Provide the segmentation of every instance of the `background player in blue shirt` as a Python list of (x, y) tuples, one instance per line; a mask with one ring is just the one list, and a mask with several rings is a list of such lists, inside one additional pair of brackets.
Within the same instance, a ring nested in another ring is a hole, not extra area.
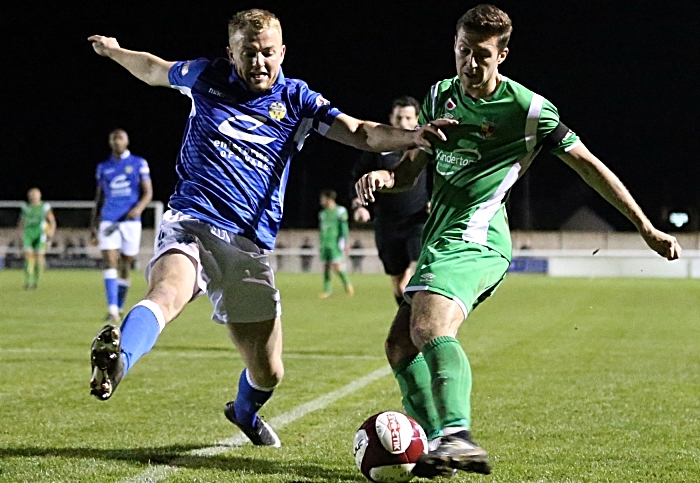
[(303, 81), (286, 78), (280, 68), (285, 55), (280, 22), (272, 13), (256, 9), (239, 12), (229, 22), (228, 59), (169, 62), (151, 54), (122, 49), (114, 37), (90, 36), (94, 51), (117, 62), (148, 85), (174, 87), (193, 101), (176, 167), (178, 180), (157, 237), (154, 257), (148, 268), (149, 287), (144, 299), (130, 311), (120, 328), (107, 324), (92, 341), (92, 394), (105, 401), (136, 360), (151, 349), (164, 325), (175, 319), (189, 301), (206, 291), (214, 307), (213, 320), (225, 324), (247, 367), (240, 375), (236, 399), (226, 404), (224, 414), (257, 445), (280, 446), (279, 437), (256, 413), (283, 378), (281, 308), (268, 258), (280, 224), (290, 161), (312, 129), (328, 138), (364, 150), (389, 151), (430, 145), (429, 135), (446, 139), (439, 128), (453, 121), (437, 121), (413, 131), (356, 119), (340, 112)]
[(103, 275), (108, 309), (107, 321), (120, 321), (120, 312), (125, 300), (130, 282), (130, 272), (134, 257), (139, 253), (141, 233), (141, 214), (152, 198), (152, 186), (149, 168), (146, 160), (133, 154), (128, 150), (129, 140), (127, 133), (122, 129), (115, 129), (109, 133), (109, 145), (112, 152), (110, 157), (98, 165), (96, 171), (96, 179), (97, 183), (94, 208), (91, 223), (91, 242), (101, 249), (104, 261)]

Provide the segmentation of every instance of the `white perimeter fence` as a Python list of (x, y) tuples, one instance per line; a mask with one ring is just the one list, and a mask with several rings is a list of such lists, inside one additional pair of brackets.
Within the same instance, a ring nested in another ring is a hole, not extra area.
[[(680, 260), (668, 262), (647, 248), (640, 236), (635, 232), (533, 232), (513, 231), (514, 256), (510, 272), (515, 273), (538, 273), (558, 277), (646, 277), (669, 278), (700, 278), (700, 233), (674, 233), (683, 248), (683, 254)], [(318, 230), (289, 229), (279, 232), (277, 244), (270, 261), (276, 271), (289, 272), (320, 272), (323, 267), (318, 255)], [(357, 273), (382, 273), (383, 269), (377, 254), (373, 231), (366, 229), (351, 229), (349, 239), (349, 256), (346, 263), (349, 271)], [(50, 249), (49, 253), (65, 255), (67, 241), (85, 240), (89, 235), (87, 228), (61, 228), (60, 221), (56, 236), (56, 246)], [(10, 256), (21, 256), (21, 249), (17, 246), (18, 232), (12, 228), (0, 228), (0, 260)], [(140, 253), (137, 259), (137, 268), (144, 268), (152, 255), (155, 232), (154, 227), (144, 226)], [(93, 201), (48, 201), (55, 209), (91, 209)], [(162, 216), (164, 207), (162, 202), (156, 201), (149, 204), (156, 227)], [(97, 247), (88, 246), (72, 250), (82, 250), (82, 255), (94, 259), (101, 257)], [(22, 201), (0, 201), (0, 208), (18, 208)], [(14, 239), (14, 247), (8, 247)]]

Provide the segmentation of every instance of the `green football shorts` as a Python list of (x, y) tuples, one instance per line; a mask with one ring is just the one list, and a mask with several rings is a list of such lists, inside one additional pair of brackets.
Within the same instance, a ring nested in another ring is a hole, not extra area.
[(39, 253), (45, 253), (46, 249), (46, 245), (47, 237), (44, 231), (38, 232), (34, 231), (32, 232), (23, 234), (23, 245), (24, 251), (33, 251)]
[(320, 258), (322, 262), (327, 263), (338, 263), (342, 262), (344, 256), (344, 252), (336, 245), (330, 246), (320, 246)]
[(443, 295), (455, 301), (461, 308), (465, 317), (484, 300), (493, 294), (504, 278), (510, 263), (503, 255), (487, 247), (460, 239), (442, 238), (422, 248), (416, 271), (405, 290), (405, 297), (409, 303), (414, 292), (429, 291)]

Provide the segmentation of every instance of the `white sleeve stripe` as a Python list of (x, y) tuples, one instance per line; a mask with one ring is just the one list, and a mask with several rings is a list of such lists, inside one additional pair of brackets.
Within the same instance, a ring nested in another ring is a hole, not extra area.
[(191, 93), (191, 88), (184, 86), (171, 85), (171, 87), (179, 91), (184, 95), (185, 95), (191, 99), (192, 103), (191, 111), (190, 112), (189, 117), (193, 117), (196, 113), (195, 102), (194, 104), (194, 99)]
[(529, 107), (525, 128), (525, 136), (526, 148), (529, 152), (534, 149), (537, 143), (536, 134), (544, 99), (541, 95), (534, 94)]
[(438, 85), (437, 83), (432, 86), (431, 90), (432, 102), (432, 115), (433, 119), (435, 118), (436, 114), (436, 107), (438, 91)]

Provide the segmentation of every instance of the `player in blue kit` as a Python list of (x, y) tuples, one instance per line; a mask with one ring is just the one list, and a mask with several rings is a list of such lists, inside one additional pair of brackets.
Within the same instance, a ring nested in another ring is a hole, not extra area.
[(144, 299), (129, 312), (120, 328), (107, 324), (94, 339), (91, 350), (92, 394), (102, 401), (111, 397), (117, 384), (139, 358), (152, 348), (165, 325), (175, 319), (187, 303), (206, 291), (214, 307), (212, 320), (226, 325), (229, 335), (241, 354), (246, 367), (240, 375), (236, 399), (226, 404), (224, 414), (257, 445), (280, 446), (278, 435), (256, 414), (283, 378), (281, 314), (280, 299), (268, 261), (280, 224), (290, 159), (299, 151), (311, 129), (326, 137), (363, 150), (389, 151), (430, 145), (429, 136), (445, 139), (440, 127), (451, 121), (437, 121), (412, 131), (357, 119), (342, 113), (301, 80), (287, 78), (280, 68), (286, 52), (279, 20), (269, 11), (254, 9), (237, 13), (229, 22), (227, 59), (169, 62), (148, 53), (122, 49), (115, 38), (93, 36), (88, 39), (98, 54), (112, 59), (148, 85), (174, 87), (193, 102), (176, 165), (178, 181), (158, 233), (154, 256), (147, 269), (149, 286)]
[(139, 251), (142, 227), (140, 216), (152, 198), (152, 186), (149, 167), (145, 159), (132, 154), (128, 149), (129, 141), (127, 133), (122, 129), (115, 129), (109, 133), (110, 157), (98, 165), (96, 172), (97, 187), (90, 228), (92, 243), (99, 246), (103, 256), (105, 266), (103, 274), (108, 310), (106, 321), (120, 321), (120, 315), (130, 284), (130, 273), (133, 260)]

